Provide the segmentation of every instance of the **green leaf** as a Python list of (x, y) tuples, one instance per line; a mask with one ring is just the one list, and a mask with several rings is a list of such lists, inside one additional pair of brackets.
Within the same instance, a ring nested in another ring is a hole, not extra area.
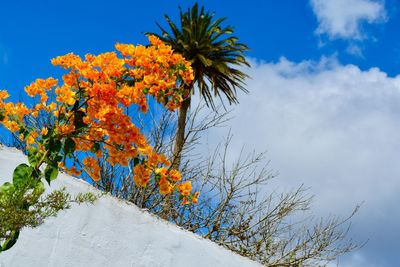
[[(15, 188), (13, 184), (8, 182), (7, 182), (0, 186), (0, 206), (3, 206), (4, 202), (5, 203), (10, 203), (10, 198), (12, 198), (14, 196)], [(0, 250), (1, 252), (1, 247)], [(5, 204), (7, 205), (9, 204)]]
[(100, 150), (100, 144), (96, 142), (91, 146), (91, 152), (96, 153)]
[(32, 167), (31, 167), (26, 164), (19, 164), (14, 171), (13, 176), (13, 183), (16, 188), (19, 188), (24, 186), (29, 182), (32, 171)]
[(72, 110), (78, 110), (79, 106), (79, 101), (75, 101), (74, 105), (73, 106)]
[(24, 139), (26, 139), (29, 134), (29, 131), (24, 127), (20, 126), (19, 131), (19, 133), (23, 135)]
[(83, 119), (86, 115), (86, 113), (80, 110), (76, 110), (74, 114), (74, 123), (73, 121), (76, 131), (76, 132), (80, 132), (86, 128), (87, 126), (87, 124), (83, 122)]
[(64, 151), (66, 155), (67, 156), (73, 153), (74, 151), (75, 153), (76, 145), (73, 139), (72, 138), (68, 138), (65, 140), (64, 147)]
[(0, 185), (0, 194), (3, 193), (8, 193), (9, 191), (14, 189), (14, 185), (13, 184), (9, 182), (5, 182), (1, 187)]
[(54, 130), (51, 128), (50, 128), (46, 134), (41, 136), (42, 141), (43, 140), (46, 140), (52, 135)]
[(62, 144), (60, 140), (53, 138), (52, 137), (49, 141), (49, 150), (52, 152), (59, 152), (61, 150)]
[(33, 195), (37, 196), (38, 197), (45, 191), (45, 187), (42, 181), (38, 181), (38, 182), (35, 186), (33, 191)]
[(62, 154), (58, 153), (56, 155), (55, 153), (52, 157), (53, 161), (56, 162), (55, 164), (61, 161), (62, 161), (63, 157), (62, 158)]
[(42, 171), (41, 173), (40, 169), (36, 169), (32, 168), (32, 170), (31, 177), (37, 180), (41, 180), (40, 179), (42, 176)]
[(28, 152), (28, 159), (29, 163), (32, 167), (36, 167), (43, 155), (40, 153), (36, 147), (31, 147)]
[(46, 167), (44, 172), (45, 178), (49, 185), (51, 181), (57, 178), (58, 174), (58, 166), (56, 165), (48, 164)]
[(161, 178), (161, 174), (159, 173), (155, 175), (155, 182), (158, 183), (159, 182)]
[(65, 113), (60, 113), (58, 117), (58, 120), (62, 121), (63, 120), (66, 118)]
[(137, 156), (136, 159), (135, 157), (133, 161), (134, 165), (135, 167), (138, 163), (139, 165), (140, 160)]
[(5, 251), (9, 249), (15, 244), (18, 239), (19, 235), (19, 231), (13, 231), (11, 237), (7, 239), (6, 240), (3, 244), (2, 246), (1, 244), (0, 252)]

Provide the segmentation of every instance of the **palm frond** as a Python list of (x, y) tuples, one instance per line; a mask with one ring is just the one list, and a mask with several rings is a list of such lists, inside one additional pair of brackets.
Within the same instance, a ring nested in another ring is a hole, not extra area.
[(241, 66), (250, 66), (243, 54), (250, 49), (244, 44), (240, 43), (238, 38), (232, 35), (235, 29), (230, 26), (222, 26), (227, 18), (218, 18), (214, 19), (214, 14), (205, 11), (204, 7), (199, 8), (198, 2), (184, 12), (180, 9), (180, 25), (178, 26), (170, 19), (168, 15), (164, 16), (171, 31), (168, 31), (159, 24), (157, 24), (162, 34), (152, 33), (148, 33), (156, 36), (166, 43), (172, 46), (175, 52), (181, 53), (184, 57), (192, 63), (195, 79), (194, 83), (205, 100), (207, 105), (215, 109), (214, 98), (224, 96), (228, 100), (229, 104), (238, 103), (236, 88), (247, 93), (244, 81), (249, 76), (237, 68)]

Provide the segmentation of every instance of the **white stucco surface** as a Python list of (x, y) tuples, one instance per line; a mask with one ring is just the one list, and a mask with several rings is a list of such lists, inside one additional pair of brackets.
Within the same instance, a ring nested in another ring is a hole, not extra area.
[[(94, 266), (147, 266), (151, 267), (164, 266), (204, 266), (251, 267), (260, 265), (223, 248), (211, 242), (155, 217), (133, 205), (110, 196), (103, 196), (95, 205), (88, 205), (74, 206), (69, 210), (62, 212), (55, 218), (51, 218), (38, 228), (32, 229), (23, 229), (17, 243), (12, 249), (0, 254), (0, 266), (33, 267), (55, 266), (59, 267)], [(0, 184), (11, 180), (13, 170), (19, 164), (26, 161), (25, 155), (16, 150), (0, 146)], [(52, 188), (66, 187), (70, 193), (84, 192), (95, 189), (87, 183), (61, 173), (58, 179), (52, 183)]]

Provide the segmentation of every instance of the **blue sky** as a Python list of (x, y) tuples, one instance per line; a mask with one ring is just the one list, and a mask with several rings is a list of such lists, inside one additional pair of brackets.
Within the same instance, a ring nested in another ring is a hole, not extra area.
[[(233, 154), (244, 144), (249, 147), (268, 150), (272, 167), (281, 173), (277, 186), (291, 188), (303, 183), (316, 195), (315, 210), (321, 216), (332, 214), (347, 215), (355, 204), (366, 201), (354, 222), (354, 237), (359, 240), (371, 240), (364, 248), (342, 259), (339, 266), (400, 266), (398, 255), (400, 234), (400, 211), (396, 204), (400, 201), (399, 165), (400, 137), (400, 80), (398, 76), (400, 67), (400, 3), (396, 0), (349, 0), (211, 1), (199, 1), (219, 17), (227, 17), (227, 23), (235, 26), (235, 34), (252, 49), (245, 55), (252, 61), (252, 68), (247, 70), (252, 78), (246, 82), (250, 95), (239, 94), (240, 105), (233, 108), (234, 118), (231, 123), (234, 140)], [(147, 39), (142, 34), (146, 31), (157, 31), (156, 21), (164, 23), (163, 14), (167, 13), (176, 21), (179, 5), (186, 9), (193, 1), (64, 1), (3, 1), (0, 8), (0, 88), (9, 90), (14, 100), (18, 98), (22, 88), (38, 77), (57, 76), (61, 72), (50, 64), (50, 58), (70, 52), (79, 54), (96, 53), (112, 50), (115, 42), (142, 43)], [(226, 134), (221, 130), (213, 133), (216, 140)], [(249, 123), (249, 127), (243, 127), (243, 123)]]
[[(177, 6), (187, 7), (191, 1), (154, 1), (149, 6), (145, 2), (116, 0), (111, 3), (107, 1), (3, 1), (1, 6), (0, 51), (2, 59), (1, 69), (2, 86), (7, 85), (15, 86), (15, 80), (17, 72), (22, 85), (52, 69), (49, 63), (49, 58), (71, 51), (78, 53), (97, 52), (111, 50), (115, 41), (136, 43), (145, 42), (142, 32), (156, 30), (155, 21), (163, 22), (163, 14), (167, 13), (175, 19), (178, 15)], [(285, 0), (272, 2), (260, 0), (247, 3), (235, 1), (202, 1), (210, 10), (214, 10), (218, 16), (228, 17), (227, 22), (235, 27), (236, 33), (252, 50), (246, 55), (262, 60), (275, 61), (282, 56), (294, 61), (300, 61), (306, 59), (318, 59), (323, 55), (337, 55), (341, 63), (354, 63), (363, 69), (377, 67), (394, 76), (400, 64), (400, 37), (397, 33), (400, 21), (396, 0), (385, 0), (386, 22), (378, 21), (369, 24), (366, 20), (360, 20), (360, 29), (366, 36), (365, 40), (359, 41), (348, 38), (337, 38), (331, 41), (327, 34), (317, 35), (318, 21), (308, 0)], [(358, 45), (362, 54), (357, 56), (345, 51), (350, 45)]]

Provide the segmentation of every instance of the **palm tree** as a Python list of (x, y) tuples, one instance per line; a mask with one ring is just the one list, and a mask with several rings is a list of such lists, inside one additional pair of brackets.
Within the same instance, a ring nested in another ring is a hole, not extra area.
[(174, 149), (174, 158), (172, 167), (178, 169), (181, 161), (181, 152), (184, 144), (186, 120), (191, 101), (191, 96), (196, 85), (206, 104), (215, 110), (214, 97), (218, 97), (225, 96), (229, 103), (237, 103), (236, 87), (237, 88), (247, 93), (248, 92), (244, 85), (244, 79), (249, 76), (236, 68), (241, 65), (250, 66), (244, 56), (244, 52), (250, 49), (245, 45), (238, 42), (238, 38), (232, 35), (233, 31), (233, 27), (229, 26), (224, 27), (220, 25), (225, 21), (225, 18), (220, 18), (213, 20), (214, 13), (205, 12), (202, 6), (200, 10), (196, 2), (193, 6), (183, 13), (181, 8), (179, 8), (180, 12), (181, 25), (179, 27), (172, 22), (168, 15), (164, 16), (170, 28), (171, 34), (158, 23), (157, 24), (163, 34), (148, 33), (157, 36), (163, 41), (171, 46), (175, 52), (181, 53), (191, 63), (194, 73), (194, 80), (192, 84), (186, 85), (185, 89), (188, 90), (188, 96), (183, 102), (179, 110), (176, 138)]

